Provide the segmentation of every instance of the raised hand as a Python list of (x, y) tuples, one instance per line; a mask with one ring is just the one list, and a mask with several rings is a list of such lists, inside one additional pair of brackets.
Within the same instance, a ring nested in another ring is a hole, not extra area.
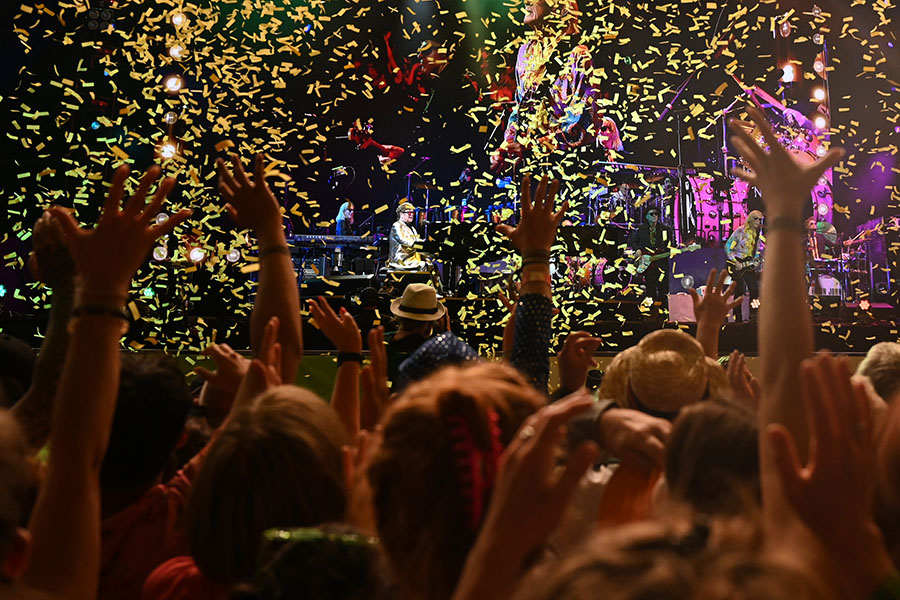
[(71, 214), (61, 207), (53, 206), (47, 210), (58, 219), (63, 232), (63, 237), (82, 280), (84, 288), (90, 291), (126, 295), (133, 275), (146, 258), (154, 241), (158, 238), (169, 233), (190, 216), (192, 211), (185, 209), (173, 215), (163, 223), (150, 226), (176, 181), (172, 178), (162, 180), (150, 204), (145, 203), (150, 188), (162, 172), (158, 166), (151, 166), (141, 179), (137, 190), (121, 211), (119, 207), (124, 194), (124, 184), (130, 173), (129, 166), (123, 166), (116, 170), (103, 212), (96, 228), (92, 230), (80, 228)]
[(754, 411), (758, 409), (761, 391), (760, 384), (758, 380), (752, 375), (747, 366), (745, 356), (735, 349), (730, 356), (727, 369), (728, 378), (734, 392), (740, 402)]
[(225, 209), (236, 224), (243, 228), (248, 228), (258, 232), (263, 227), (281, 227), (281, 210), (278, 202), (265, 182), (264, 167), (264, 158), (262, 154), (256, 154), (254, 161), (254, 175), (252, 179), (247, 174), (238, 156), (232, 155), (233, 172), (229, 171), (222, 159), (216, 160), (219, 176), (219, 190), (226, 202)]
[(875, 488), (872, 419), (865, 387), (861, 382), (852, 380), (846, 362), (827, 355), (806, 360), (802, 367), (802, 377), (805, 387), (803, 396), (809, 424), (809, 459), (805, 465), (801, 463), (793, 435), (781, 424), (769, 424), (765, 433), (774, 450), (775, 462), (785, 494), (795, 513), (821, 541), (845, 587), (846, 597), (869, 597), (892, 571), (893, 567), (873, 518), (873, 503)]
[(604, 412), (598, 422), (599, 436), (605, 449), (613, 455), (627, 462), (641, 466), (649, 471), (664, 468), (665, 448), (672, 426), (670, 422), (632, 409), (613, 408)]
[(497, 225), (496, 230), (510, 239), (515, 248), (522, 254), (535, 250), (544, 250), (549, 251), (556, 237), (556, 232), (568, 208), (568, 202), (564, 202), (559, 211), (554, 212), (555, 198), (560, 186), (559, 181), (555, 180), (548, 185), (548, 179), (545, 175), (538, 185), (532, 201), (530, 177), (526, 176), (523, 180), (521, 187), (521, 216), (518, 226), (514, 228), (508, 225)]
[(203, 354), (211, 358), (216, 364), (216, 370), (209, 370), (199, 365), (192, 370), (201, 377), (212, 387), (220, 391), (229, 393), (233, 396), (236, 392), (249, 366), (250, 360), (238, 354), (227, 344), (212, 344), (203, 350)]
[(264, 333), (258, 356), (251, 361), (236, 393), (232, 414), (244, 409), (250, 405), (254, 398), (268, 389), (282, 384), (281, 369), (281, 345), (277, 342), (280, 323), (278, 317), (272, 317), (267, 324)]
[(368, 334), (368, 338), (370, 353), (370, 364), (364, 367), (360, 374), (362, 389), (362, 396), (360, 422), (360, 429), (372, 431), (389, 405), (390, 397), (387, 378), (387, 358), (384, 340), (384, 328), (380, 326), (371, 329)]
[(585, 384), (589, 370), (598, 364), (593, 355), (601, 344), (602, 340), (585, 331), (577, 331), (569, 334), (566, 339), (562, 348), (558, 354), (558, 359), (560, 387), (571, 392), (581, 389)]
[(308, 300), (308, 306), (314, 322), (335, 346), (339, 352), (362, 353), (362, 339), (360, 330), (355, 320), (345, 308), (341, 307), (339, 317), (334, 311), (323, 296), (318, 296), (316, 300)]
[(73, 285), (76, 274), (75, 265), (63, 240), (63, 231), (60, 222), (49, 212), (45, 211), (41, 218), (36, 221), (31, 239), (33, 249), (29, 256), (29, 268), (36, 279), (51, 288)]
[(726, 289), (724, 285), (727, 274), (727, 270), (718, 271), (714, 268), (709, 272), (704, 295), (700, 296), (696, 289), (690, 287), (689, 292), (692, 298), (695, 317), (698, 322), (703, 319), (719, 326), (733, 308), (739, 306), (744, 297), (735, 298), (731, 302), (727, 299), (733, 295), (736, 285), (734, 280)]
[(733, 136), (729, 139), (752, 170), (750, 171), (740, 168), (733, 169), (733, 174), (759, 189), (770, 220), (778, 217), (801, 218), (803, 207), (813, 187), (825, 171), (839, 162), (845, 151), (839, 148), (832, 149), (823, 157), (808, 165), (798, 162), (781, 144), (762, 113), (754, 107), (749, 107), (748, 113), (763, 135), (768, 148), (768, 152), (741, 127), (732, 127)]

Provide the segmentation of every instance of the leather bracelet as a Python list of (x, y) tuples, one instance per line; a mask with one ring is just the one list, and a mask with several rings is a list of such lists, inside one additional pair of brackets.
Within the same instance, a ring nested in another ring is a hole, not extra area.
[(795, 232), (805, 236), (808, 234), (805, 225), (801, 220), (785, 216), (780, 216), (772, 218), (766, 225), (766, 233), (778, 230), (785, 230)]
[(338, 352), (337, 357), (337, 365), (340, 366), (345, 362), (351, 361), (352, 362), (356, 362), (361, 364), (363, 361), (363, 357), (362, 353), (348, 352)]
[(290, 256), (290, 250), (287, 246), (283, 245), (276, 245), (260, 250), (258, 253), (258, 259), (261, 260), (266, 257), (270, 255), (277, 254), (282, 254)]
[(95, 304), (86, 304), (76, 307), (72, 312), (72, 318), (89, 317), (112, 317), (121, 319), (126, 322), (130, 321), (128, 314), (124, 309), (109, 305)]

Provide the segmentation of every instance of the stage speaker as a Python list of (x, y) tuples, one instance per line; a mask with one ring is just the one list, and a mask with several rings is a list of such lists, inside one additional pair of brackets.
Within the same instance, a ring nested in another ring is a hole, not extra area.
[(669, 294), (685, 293), (689, 287), (697, 288), (705, 285), (710, 271), (713, 267), (720, 270), (725, 268), (726, 264), (724, 248), (702, 248), (693, 252), (685, 252), (672, 257), (669, 262)]
[(327, 296), (349, 296), (366, 287), (377, 287), (374, 274), (366, 274), (362, 275), (351, 275), (333, 276), (329, 278), (317, 277), (303, 281), (300, 285), (300, 291), (301, 297), (315, 297), (320, 295)]

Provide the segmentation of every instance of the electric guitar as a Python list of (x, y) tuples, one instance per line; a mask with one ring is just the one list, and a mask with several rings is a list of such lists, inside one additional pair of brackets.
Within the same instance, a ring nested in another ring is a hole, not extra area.
[(733, 278), (751, 270), (759, 270), (763, 262), (763, 255), (757, 255), (752, 258), (746, 259), (731, 259), (727, 260), (727, 264), (732, 277)]
[(652, 263), (662, 259), (670, 257), (677, 254), (691, 252), (698, 250), (701, 246), (697, 242), (680, 249), (672, 249), (668, 251), (651, 255), (641, 255), (639, 258), (635, 259), (635, 271), (638, 273), (642, 273), (646, 271)]

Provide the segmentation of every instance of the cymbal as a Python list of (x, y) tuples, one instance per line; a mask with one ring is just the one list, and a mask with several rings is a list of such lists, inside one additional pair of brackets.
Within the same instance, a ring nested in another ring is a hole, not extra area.
[(832, 243), (836, 242), (838, 235), (836, 229), (833, 224), (826, 221), (819, 221), (816, 225), (816, 229), (815, 233), (824, 237), (828, 242)]
[(430, 183), (424, 182), (419, 182), (412, 184), (412, 188), (431, 190), (437, 190), (442, 189), (438, 185)]

